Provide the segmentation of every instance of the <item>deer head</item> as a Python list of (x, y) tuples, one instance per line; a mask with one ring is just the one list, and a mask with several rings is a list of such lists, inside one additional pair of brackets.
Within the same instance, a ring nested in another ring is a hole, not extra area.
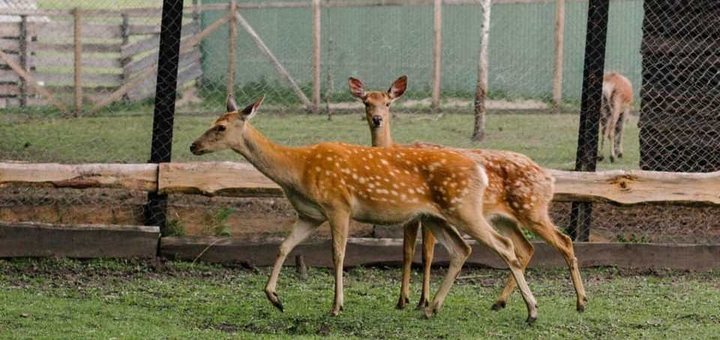
[(191, 144), (190, 150), (193, 154), (198, 155), (224, 150), (230, 148), (244, 145), (244, 141), (241, 137), (243, 132), (246, 128), (248, 121), (256, 114), (264, 99), (264, 95), (254, 103), (245, 107), (242, 111), (238, 111), (236, 102), (230, 95), (227, 100), (227, 112), (219, 117), (208, 130)]
[(354, 97), (362, 101), (365, 106), (366, 118), (371, 128), (378, 129), (383, 127), (383, 122), (389, 121), (389, 106), (403, 95), (406, 89), (407, 83), (407, 76), (401, 76), (393, 83), (387, 92), (377, 91), (366, 92), (364, 84), (358, 79), (351, 77), (349, 79), (349, 88)]

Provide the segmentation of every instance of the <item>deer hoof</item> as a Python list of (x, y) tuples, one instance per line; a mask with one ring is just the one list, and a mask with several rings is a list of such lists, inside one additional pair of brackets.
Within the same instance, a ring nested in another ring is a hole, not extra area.
[(436, 312), (433, 308), (428, 307), (424, 309), (424, 315), (426, 319), (430, 319)]
[(600, 162), (602, 162), (604, 160), (604, 156), (600, 155), (597, 156), (597, 161)]
[(416, 310), (420, 310), (425, 308), (429, 306), (429, 301), (426, 299), (421, 299), (416, 307)]
[(401, 310), (405, 309), (405, 308), (409, 302), (409, 298), (405, 297), (400, 297), (396, 306), (397, 309)]
[(618, 153), (617, 156), (617, 158), (622, 158), (623, 157), (623, 153)]
[(576, 308), (577, 312), (579, 312), (581, 313), (585, 311), (585, 305), (588, 301), (587, 297), (583, 297), (580, 301), (578, 301)]
[(537, 317), (533, 316), (529, 316), (526, 321), (529, 324), (527, 325), (531, 325), (535, 323), (537, 319)]
[(505, 308), (506, 306), (506, 302), (504, 301), (498, 301), (494, 303), (491, 308), (492, 311), (500, 311), (500, 310)]
[(343, 311), (343, 307), (341, 306), (339, 307), (334, 307), (330, 314), (332, 317), (337, 316)]
[(284, 312), (284, 307), (278, 296), (275, 292), (266, 292), (266, 294), (268, 298), (273, 305), (274, 306), (282, 312)]

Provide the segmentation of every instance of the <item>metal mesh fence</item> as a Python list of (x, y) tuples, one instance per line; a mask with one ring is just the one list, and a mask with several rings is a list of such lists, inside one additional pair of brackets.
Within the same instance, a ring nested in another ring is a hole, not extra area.
[[(579, 142), (586, 146), (581, 161), (583, 170), (638, 169), (689, 172), (718, 170), (718, 122), (714, 107), (716, 33), (712, 21), (717, 13), (710, 1), (610, 0), (606, 50), (590, 55), (594, 63), (603, 61), (605, 72), (619, 72), (632, 83), (632, 103), (623, 118), (622, 157), (617, 152), (610, 163), (610, 141), (604, 140), (603, 160), (595, 163), (593, 140), (604, 119), (584, 121), (580, 109), (607, 111), (612, 102), (583, 98), (584, 62), (589, 8), (586, 0), (565, 3), (561, 78), (555, 75), (556, 2), (493, 0), (490, 17), (486, 137), (482, 143), (470, 142), (483, 16), (482, 0), (442, 0), (439, 59), (434, 52), (437, 9), (430, 0), (382, 1), (305, 0), (293, 1), (183, 1), (180, 40), (169, 41), (178, 52), (176, 64), (169, 53), (161, 53), (162, 1), (102, 0), (73, 3), (45, 0), (0, 17), (0, 47), (37, 81), (35, 87), (4, 62), (0, 60), (0, 136), (7, 142), (0, 145), (0, 158), (3, 162), (132, 163), (171, 161), (245, 160), (230, 151), (196, 158), (187, 147), (224, 108), (225, 96), (232, 92), (241, 106), (265, 94), (266, 102), (254, 125), (281, 144), (298, 145), (333, 140), (369, 145), (370, 139), (361, 104), (348, 93), (347, 78), (360, 77), (370, 90), (386, 90), (397, 77), (408, 74), (410, 84), (403, 98), (391, 106), (394, 141), (404, 144), (418, 140), (457, 147), (502, 149), (524, 153), (546, 168), (575, 170)], [(618, 206), (598, 203), (575, 218), (590, 229), (575, 231), (570, 203), (554, 203), (552, 213), (556, 224), (572, 233), (589, 232), (590, 240), (717, 243), (717, 208), (670, 205)], [(94, 222), (136, 224), (147, 221), (148, 204), (164, 198), (111, 190), (1, 188), (3, 209), (0, 219), (74, 223), (81, 216), (96, 216)], [(155, 221), (189, 234), (255, 234), (268, 219), (287, 226), (292, 212), (282, 200), (173, 197), (169, 199), (168, 221)], [(177, 96), (164, 92), (156, 98), (157, 74), (171, 74), (177, 66)], [(373, 234), (369, 228), (356, 226), (356, 237)], [(587, 124), (587, 134), (578, 139), (580, 125)], [(554, 102), (553, 91), (560, 89), (559, 102)], [(595, 74), (595, 93), (602, 87)], [(80, 53), (80, 72), (74, 59)], [(658, 216), (682, 222), (671, 224)], [(159, 143), (171, 136), (172, 144)], [(176, 116), (167, 115), (173, 105)]]

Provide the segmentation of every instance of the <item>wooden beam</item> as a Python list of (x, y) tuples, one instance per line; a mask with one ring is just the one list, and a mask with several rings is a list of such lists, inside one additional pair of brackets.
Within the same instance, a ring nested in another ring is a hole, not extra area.
[(313, 109), (316, 114), (319, 111), (321, 99), (321, 11), (322, 9), (320, 0), (312, 0), (312, 46), (313, 50), (312, 63), (312, 73), (313, 77), (312, 90), (312, 102), (314, 106)]
[(158, 240), (160, 236), (159, 227), (135, 226), (100, 225), (56, 225), (40, 223), (10, 223), (0, 222), (0, 257), (4, 258), (13, 257), (62, 257), (85, 258), (154, 258), (157, 253)]
[(607, 202), (626, 205), (631, 204), (655, 202), (663, 202), (716, 205), (720, 203), (720, 172), (704, 173), (678, 173), (643, 171), (625, 171), (621, 170), (598, 172), (574, 172), (550, 170), (556, 180), (555, 187), (555, 201), (564, 201)]
[(565, 0), (556, 0), (555, 7), (555, 59), (554, 66), (553, 89), (553, 106), (557, 109), (561, 107), (562, 103), (562, 88), (563, 72), (564, 50), (564, 34), (565, 12)]
[(73, 12), (74, 22), (74, 33), (73, 37), (74, 51), (74, 86), (75, 90), (74, 95), (74, 102), (75, 106), (74, 115), (76, 118), (82, 114), (82, 90), (83, 86), (82, 81), (82, 13), (81, 9), (76, 7)]
[[(608, 266), (645, 269), (650, 268), (665, 268), (683, 270), (707, 270), (720, 269), (720, 245), (683, 245), (604, 243), (574, 243), (574, 252), (581, 267)], [(160, 241), (160, 255), (172, 259), (194, 260), (198, 258), (202, 261), (215, 263), (248, 261), (258, 266), (271, 266), (274, 262), (281, 239), (269, 240), (262, 243), (229, 238), (198, 238), (166, 237)], [(402, 264), (402, 239), (350, 238), (347, 243), (345, 262), (345, 267), (379, 264)], [(307, 265), (317, 267), (332, 267), (332, 258), (330, 254), (331, 240), (300, 244), (287, 258), (302, 254)], [(535, 253), (528, 267), (533, 268), (566, 268), (567, 264), (559, 252), (542, 242), (533, 242)], [(501, 259), (486, 247), (473, 241), (468, 241), (472, 248), (472, 252), (466, 263), (467, 265), (484, 266), (495, 268), (506, 268)], [(436, 246), (434, 264), (446, 264), (450, 261), (444, 247)], [(415, 254), (414, 263), (421, 263), (420, 252)]]
[(441, 76), (442, 52), (442, 0), (434, 0), (433, 9), (433, 21), (434, 25), (433, 30), (434, 35), (433, 52), (433, 69), (432, 82), (431, 105), (432, 110), (438, 110), (440, 106)]
[(182, 193), (188, 193), (209, 195), (248, 197), (269, 196), (278, 197), (283, 196), (282, 190), (273, 182), (256, 170), (252, 165), (245, 163), (221, 162), (208, 162), (204, 163), (160, 163), (158, 189), (161, 194)]
[(231, 0), (230, 5), (230, 19), (228, 27), (229, 31), (228, 56), (227, 82), (226, 89), (226, 97), (234, 97), (236, 67), (237, 59), (237, 30), (236, 19), (233, 14), (237, 8), (237, 4), (235, 0)]
[(121, 188), (131, 190), (155, 191), (157, 187), (157, 164), (82, 164), (70, 165), (51, 163), (39, 164), (17, 163), (0, 163), (0, 187), (8, 185), (43, 186), (50, 186), (58, 188)]
[(470, 140), (477, 141), (483, 141), (485, 137), (486, 105), (485, 104), (488, 88), (488, 56), (489, 36), (492, 0), (483, 0), (482, 5), (483, 16), (482, 16), (480, 38), (481, 38), (477, 72), (477, 80), (475, 92), (474, 111), (474, 123), (473, 134)]
[(257, 46), (261, 51), (270, 61), (280, 75), (291, 87), (306, 108), (311, 111), (313, 110), (313, 105), (297, 84), (296, 82), (284, 67), (266, 45), (257, 33), (249, 23), (240, 13), (236, 11), (235, 14), (237, 22), (242, 26), (251, 37)]
[(64, 104), (56, 99), (49, 91), (42, 86), (41, 87), (30, 73), (25, 71), (22, 67), (12, 60), (7, 54), (0, 50), (0, 59), (4, 60), (19, 76), (23, 78), (24, 81), (39, 93), (44, 96), (46, 100), (58, 108), (63, 113), (67, 115), (68, 111)]

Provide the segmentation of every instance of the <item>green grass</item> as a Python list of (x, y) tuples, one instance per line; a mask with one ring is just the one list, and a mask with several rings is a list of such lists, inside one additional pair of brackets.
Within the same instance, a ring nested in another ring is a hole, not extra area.
[[(49, 115), (35, 115), (31, 118), (6, 115), (0, 125), (0, 136), (4, 136), (0, 149), (0, 159), (36, 162), (145, 162), (149, 159), (152, 123), (150, 115), (123, 115), (68, 119), (59, 118)], [(423, 141), (464, 148), (491, 148), (515, 151), (528, 155), (543, 166), (560, 169), (573, 169), (578, 128), (578, 117), (574, 115), (520, 114), (489, 115), (487, 119), (487, 137), (485, 142), (473, 143), (469, 140), (472, 130), (473, 117), (469, 115), (449, 114), (437, 121), (426, 115), (403, 114), (392, 121), (394, 140), (399, 143)], [(282, 115), (261, 112), (253, 121), (254, 126), (276, 142), (287, 145), (302, 145), (328, 141), (341, 141), (367, 145), (371, 141), (368, 127), (358, 114), (334, 116), (332, 121), (321, 115), (290, 114)], [(226, 151), (200, 157), (194, 156), (188, 150), (189, 146), (214, 120), (216, 116), (178, 116), (175, 120), (173, 151), (173, 161), (202, 161), (219, 160), (242, 161), (242, 157), (230, 151)], [(626, 129), (624, 158), (611, 166), (607, 160), (598, 166), (602, 169), (616, 168), (629, 169), (637, 168), (639, 155), (637, 119), (632, 118)]]
[[(285, 268), (277, 289), (286, 307), (285, 313), (278, 312), (267, 301), (262, 290), (269, 270), (261, 268), (258, 274), (244, 269), (177, 262), (159, 263), (124, 261), (16, 260), (0, 262), (0, 337), (9, 339), (52, 338), (161, 338), (180, 339), (328, 337), (335, 338), (440, 338), (463, 339), (494, 338), (620, 339), (633, 338), (666, 339), (686, 338), (709, 339), (720, 335), (720, 298), (718, 282), (720, 273), (684, 273), (663, 271), (651, 273), (626, 272), (615, 269), (584, 269), (583, 273), (590, 301), (585, 313), (580, 314), (574, 311), (574, 294), (565, 270), (529, 270), (528, 281), (539, 302), (539, 320), (533, 327), (524, 323), (526, 310), (517, 292), (512, 296), (507, 309), (492, 313), (489, 308), (504, 282), (507, 271), (480, 269), (467, 270), (461, 274), (475, 276), (474, 280), (461, 280), (452, 289), (441, 312), (434, 319), (424, 320), (419, 312), (411, 309), (400, 311), (394, 308), (399, 288), (400, 269), (355, 268), (345, 274), (345, 311), (338, 317), (329, 317), (333, 291), (330, 270), (310, 268), (308, 281), (297, 281), (293, 269)], [(443, 269), (434, 271), (433, 291), (437, 288)], [(416, 302), (418, 285), (414, 284), (411, 298)], [(413, 272), (414, 283), (420, 280), (419, 273)]]

